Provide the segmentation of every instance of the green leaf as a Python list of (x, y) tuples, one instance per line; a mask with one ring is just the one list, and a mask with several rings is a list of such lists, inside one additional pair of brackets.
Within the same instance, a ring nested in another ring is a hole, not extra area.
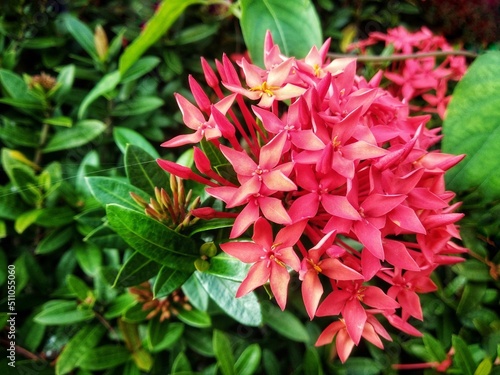
[(151, 352), (156, 353), (164, 350), (169, 348), (177, 342), (181, 337), (184, 331), (185, 324), (181, 323), (176, 323), (160, 322), (159, 319), (151, 319), (148, 324), (147, 332), (146, 338), (148, 347)]
[(76, 70), (74, 65), (71, 64), (63, 67), (59, 72), (57, 79), (57, 89), (54, 94), (53, 97), (57, 104), (61, 105), (62, 103), (66, 102), (68, 98), (68, 94), (69, 94), (73, 85)]
[(104, 206), (108, 204), (118, 204), (124, 207), (136, 210), (142, 210), (142, 208), (136, 204), (130, 196), (130, 192), (132, 192), (143, 198), (144, 200), (149, 201), (149, 196), (136, 187), (115, 178), (96, 176), (86, 178), (88, 185), (92, 193), (99, 203)]
[(239, 322), (246, 325), (253, 326), (259, 326), (262, 322), (262, 317), (261, 306), (257, 298), (254, 293), (250, 293), (240, 298), (236, 298), (236, 293), (241, 283), (224, 279), (205, 273), (195, 272), (196, 277), (208, 294), (214, 301), (221, 308), (230, 316)]
[(84, 116), (87, 109), (97, 98), (110, 92), (116, 88), (121, 79), (120, 72), (114, 71), (109, 73), (102, 77), (102, 78), (86, 96), (83, 100), (78, 111), (78, 119), (82, 119)]
[(160, 98), (156, 96), (141, 96), (116, 105), (110, 115), (118, 117), (133, 116), (143, 114), (154, 110), (160, 107), (164, 104), (164, 101)]
[(75, 246), (75, 254), (79, 265), (86, 274), (90, 276), (95, 277), (99, 270), (102, 265), (102, 254), (101, 250), (97, 246), (90, 244), (80, 243)]
[(66, 127), (72, 127), (73, 123), (73, 120), (69, 117), (64, 116), (60, 116), (58, 117), (48, 118), (43, 120), (44, 123), (51, 125)]
[(5, 91), (10, 98), (14, 99), (28, 103), (37, 103), (41, 106), (41, 102), (33, 95), (29, 93), (28, 87), (26, 83), (23, 78), (16, 74), (8, 70), (0, 69), (0, 81)]
[(165, 297), (169, 295), (174, 291), (180, 288), (185, 281), (192, 275), (192, 272), (187, 272), (178, 270), (174, 270), (166, 266), (163, 266), (157, 275), (154, 285), (153, 290), (154, 294), (154, 298), (160, 298)]
[(61, 353), (59, 355), (56, 362), (56, 375), (63, 375), (68, 373), (77, 367), (79, 361), (86, 353), (88, 351), (97, 345), (106, 332), (106, 330), (104, 326), (100, 324), (96, 325), (86, 325), (77, 332), (65, 346)]
[(458, 336), (454, 335), (452, 337), (452, 345), (455, 351), (454, 362), (456, 362), (458, 366), (464, 375), (474, 375), (474, 371), (476, 367), (471, 353), (464, 340)]
[(104, 346), (98, 347), (87, 351), (81, 359), (79, 363), (79, 367), (89, 370), (102, 370), (119, 366), (131, 359), (131, 353), (124, 346), (112, 345), (106, 345)]
[(212, 219), (210, 220), (201, 220), (191, 227), (190, 235), (193, 235), (197, 233), (206, 232), (206, 231), (232, 227), (234, 224), (234, 219)]
[(247, 275), (250, 265), (242, 262), (236, 258), (233, 257), (225, 253), (221, 253), (216, 256), (209, 259), (210, 267), (206, 272), (206, 273), (223, 278), (234, 281), (239, 282), (243, 281)]
[(271, 31), (274, 42), (279, 45), (282, 53), (287, 56), (301, 58), (305, 57), (313, 46), (320, 47), (323, 42), (320, 20), (311, 1), (307, 0), (293, 1), (271, 0), (241, 0), (241, 18), (240, 22), (245, 43), (249, 50), (252, 61), (263, 68), (263, 55), (265, 34), (267, 30)]
[[(2, 239), (6, 237), (7, 235), (7, 229), (5, 221), (0, 219), (0, 239)], [(1, 286), (1, 281), (0, 284)]]
[(147, 56), (141, 58), (132, 65), (127, 71), (123, 73), (121, 81), (123, 83), (127, 83), (137, 79), (148, 73), (152, 70), (159, 64), (161, 60), (156, 56)]
[(470, 259), (462, 263), (457, 264), (453, 266), (453, 270), (458, 274), (465, 277), (470, 281), (475, 281), (479, 282), (484, 281), (482, 282), (492, 281), (493, 279), (489, 272), (489, 267), (485, 264), (475, 259)]
[(475, 369), (474, 375), (488, 375), (490, 374), (493, 367), (493, 366), (492, 362), (490, 358), (485, 358), (479, 365), (476, 370)]
[(308, 346), (306, 349), (306, 352), (304, 356), (304, 362), (303, 369), (305, 375), (322, 375), (323, 371), (321, 365), (321, 359), (317, 350), (315, 347)]
[(119, 296), (114, 299), (107, 308), (106, 312), (104, 314), (104, 318), (108, 319), (112, 319), (121, 316), (128, 310), (134, 306), (138, 303), (134, 296), (130, 293), (126, 293)]
[(155, 220), (139, 212), (115, 204), (111, 204), (106, 207), (109, 222), (115, 231), (133, 248), (149, 258), (157, 262), (170, 268), (189, 272), (194, 270), (194, 261), (197, 257), (198, 253), (198, 247), (194, 241), (190, 238), (182, 235), (172, 230)]
[(79, 308), (76, 301), (53, 300), (43, 305), (43, 310), (34, 317), (34, 321), (40, 324), (47, 325), (63, 325), (72, 324), (89, 320), (94, 318), (94, 313), (91, 309), (83, 308)]
[(283, 336), (291, 340), (301, 342), (309, 342), (310, 340), (309, 334), (302, 322), (293, 314), (287, 310), (283, 311), (270, 303), (264, 303), (262, 310), (263, 322), (268, 325), (274, 330)]
[(57, 151), (70, 149), (84, 145), (91, 141), (103, 133), (107, 126), (103, 122), (96, 120), (83, 120), (78, 122), (72, 127), (68, 129), (63, 129), (54, 134), (47, 143), (43, 151), (46, 153)]
[(35, 254), (46, 254), (50, 253), (59, 249), (66, 244), (72, 239), (74, 235), (74, 231), (73, 227), (68, 227), (64, 228), (57, 228), (51, 232), (39, 242), (35, 250)]
[(71, 274), (66, 277), (66, 283), (70, 291), (72, 291), (80, 301), (86, 301), (89, 297), (94, 299), (92, 291), (83, 280), (76, 276)]
[(31, 210), (26, 212), (21, 215), (15, 220), (14, 227), (15, 231), (19, 234), (21, 234), (31, 225), (36, 222), (36, 221), (40, 215), (41, 215), (42, 211), (41, 209), (34, 209), (36, 210)]
[(126, 149), (129, 144), (139, 147), (150, 155), (155, 158), (159, 158), (159, 155), (155, 148), (140, 134), (136, 131), (128, 128), (120, 127), (114, 127), (113, 132), (113, 136), (116, 143), (120, 149), (122, 153), (126, 154)]
[(440, 363), (440, 362), (444, 361), (447, 357), (446, 352), (441, 343), (429, 334), (427, 333), (423, 335), (423, 339), (424, 345), (428, 353), (432, 359), (432, 360)]
[(481, 306), (481, 301), (486, 291), (487, 283), (472, 283), (468, 282), (465, 286), (458, 306), (456, 311), (458, 315), (464, 315), (473, 310), (477, 309), (478, 306)]
[(226, 334), (222, 331), (215, 329), (213, 333), (213, 341), (214, 353), (222, 375), (234, 375), (235, 371), (234, 367), (235, 363), (234, 357), (230, 341)]
[(22, 48), (31, 49), (44, 49), (54, 47), (59, 47), (65, 44), (65, 39), (57, 36), (53, 37), (44, 37), (32, 38), (23, 40), (20, 44)]
[(114, 287), (129, 287), (137, 285), (157, 275), (161, 268), (161, 265), (154, 261), (146, 257), (139, 252), (136, 251), (130, 256), (120, 270), (114, 283)]
[(94, 61), (100, 61), (95, 47), (94, 36), (92, 30), (84, 23), (69, 13), (67, 11), (61, 15), (61, 17), (68, 31), (83, 49), (91, 56)]
[(500, 89), (500, 52), (488, 52), (475, 60), (457, 86), (447, 110), (447, 115), (443, 125), (443, 135), (442, 148), (443, 152), (455, 154), (467, 154), (466, 158), (446, 174), (447, 187), (456, 192), (462, 192), (471, 191), (482, 199), (490, 201), (500, 198), (500, 170), (498, 160), (498, 145), (500, 141), (500, 97), (498, 93)]
[(199, 310), (193, 309), (189, 310), (181, 309), (177, 315), (177, 318), (187, 325), (197, 328), (207, 328), (211, 326), (211, 320), (210, 316), (205, 312)]
[(185, 375), (192, 374), (192, 370), (191, 365), (187, 356), (184, 351), (180, 351), (173, 362), (171, 371), (168, 373), (172, 374), (181, 375)]
[(142, 56), (147, 49), (151, 46), (164, 34), (168, 31), (171, 26), (184, 11), (186, 7), (192, 4), (202, 4), (206, 2), (200, 0), (171, 0), (167, 1), (163, 1), (155, 13), (153, 17), (149, 20), (139, 36), (128, 46), (120, 57), (119, 62), (119, 70), (121, 74), (123, 74), (132, 67), (135, 62)]
[(246, 347), (237, 360), (234, 367), (236, 375), (250, 375), (254, 374), (258, 370), (261, 360), (262, 354), (262, 350), (258, 344), (254, 343)]
[(208, 305), (210, 299), (208, 294), (205, 290), (196, 276), (196, 274), (192, 274), (188, 279), (182, 286), (182, 290), (190, 302), (190, 304), (199, 310), (203, 311), (207, 311)]
[(154, 158), (140, 147), (129, 143), (126, 147), (125, 156), (125, 166), (128, 179), (133, 185), (146, 192), (151, 196), (155, 196), (154, 188), (156, 187), (168, 189), (169, 185), (169, 178), (167, 173), (159, 166)]

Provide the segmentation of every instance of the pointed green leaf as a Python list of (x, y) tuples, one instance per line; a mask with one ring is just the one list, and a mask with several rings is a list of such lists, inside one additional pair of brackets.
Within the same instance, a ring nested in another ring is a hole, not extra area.
[(59, 72), (57, 79), (57, 89), (55, 92), (53, 97), (57, 104), (61, 105), (63, 103), (68, 99), (68, 95), (72, 88), (75, 76), (75, 70), (76, 72), (75, 66), (71, 64), (63, 67)]
[(45, 237), (40, 241), (35, 250), (35, 254), (46, 254), (50, 253), (59, 249), (66, 244), (73, 238), (74, 234), (74, 230), (72, 226), (64, 228), (57, 228), (51, 232)]
[(479, 365), (476, 370), (475, 369), (474, 375), (488, 375), (490, 374), (493, 367), (493, 364), (490, 358), (485, 358)]
[(56, 117), (44, 119), (44, 123), (51, 125), (57, 126), (68, 127), (72, 127), (73, 123), (73, 121), (70, 117), (62, 116), (58, 116), (60, 117)]
[(112, 116), (121, 117), (138, 115), (150, 112), (160, 107), (164, 104), (164, 101), (160, 98), (156, 96), (142, 97), (137, 97), (128, 101), (119, 104), (115, 107), (111, 113)]
[(120, 149), (122, 153), (126, 154), (126, 149), (128, 144), (130, 144), (139, 147), (149, 154), (155, 158), (159, 158), (159, 155), (155, 148), (139, 133), (132, 129), (121, 127), (114, 127), (113, 132), (113, 136), (116, 143)]
[(282, 311), (277, 307), (270, 303), (263, 304), (262, 313), (264, 323), (268, 325), (274, 330), (283, 336), (291, 340), (301, 342), (309, 342), (310, 340), (309, 334), (302, 322), (293, 314), (287, 310)]
[(264, 40), (266, 31), (270, 29), (274, 42), (279, 45), (282, 53), (287, 56), (301, 58), (305, 57), (313, 45), (319, 48), (323, 42), (320, 20), (311, 1), (307, 0), (292, 1), (272, 0), (241, 0), (241, 26), (244, 39), (253, 62), (263, 67)]
[(86, 301), (88, 297), (93, 298), (93, 293), (92, 291), (83, 280), (78, 277), (74, 275), (68, 275), (66, 278), (66, 283), (68, 287), (76, 296), (80, 301)]
[(240, 298), (236, 298), (236, 293), (241, 283), (224, 279), (205, 273), (195, 272), (196, 277), (209, 295), (214, 301), (220, 307), (230, 316), (234, 319), (243, 324), (251, 326), (259, 326), (262, 322), (262, 317), (261, 306), (257, 298), (254, 293), (250, 293)]
[(215, 329), (213, 333), (213, 341), (214, 353), (217, 359), (217, 362), (222, 375), (235, 375), (235, 371), (234, 367), (235, 363), (233, 352), (230, 341), (226, 334), (222, 331)]
[(106, 126), (103, 122), (96, 120), (83, 120), (78, 122), (70, 128), (60, 130), (51, 137), (47, 143), (43, 151), (46, 153), (74, 148), (86, 144), (94, 139), (104, 132)]
[(181, 351), (176, 357), (174, 361), (173, 360), (172, 368), (170, 372), (171, 374), (184, 375), (192, 374), (192, 370), (191, 365), (187, 356), (185, 352)]
[(424, 345), (427, 350), (428, 354), (431, 356), (432, 360), (440, 363), (440, 362), (444, 361), (447, 357), (445, 349), (443, 348), (441, 343), (429, 334), (427, 333), (423, 335), (423, 339)]
[(92, 30), (84, 23), (69, 13), (65, 12), (61, 16), (66, 27), (69, 32), (82, 48), (95, 60), (99, 60), (95, 46), (94, 40), (94, 36)]
[(137, 285), (157, 275), (162, 267), (156, 262), (136, 251), (127, 260), (120, 270), (114, 284), (114, 287), (129, 287)]
[(156, 67), (160, 62), (160, 58), (153, 56), (146, 56), (141, 58), (132, 65), (127, 71), (123, 73), (121, 83), (126, 83), (137, 79), (148, 73)]
[(130, 192), (132, 192), (143, 198), (144, 200), (149, 201), (149, 196), (139, 189), (121, 180), (115, 178), (95, 176), (97, 177), (88, 177), (86, 178), (88, 185), (94, 196), (103, 206), (110, 204), (118, 204), (124, 207), (137, 210), (143, 210), (140, 206), (136, 204), (130, 196)]
[(180, 288), (183, 284), (192, 274), (192, 272), (187, 272), (173, 269), (166, 266), (163, 266), (157, 274), (153, 289), (154, 294), (154, 298), (160, 298), (165, 297), (169, 295), (174, 291)]
[(198, 247), (195, 241), (172, 230), (155, 220), (139, 212), (115, 204), (111, 204), (106, 207), (109, 222), (114, 230), (133, 248), (149, 258), (157, 262), (170, 268), (189, 272), (194, 270), (194, 261), (198, 256)]
[(148, 324), (148, 333), (146, 337), (148, 348), (151, 352), (156, 353), (164, 350), (169, 348), (179, 340), (183, 334), (185, 325), (182, 323), (176, 323), (160, 322), (159, 319), (151, 319)]
[(34, 317), (34, 321), (40, 324), (47, 325), (66, 325), (86, 321), (94, 318), (94, 313), (92, 310), (85, 308), (79, 308), (77, 302), (75, 301), (52, 300), (44, 305), (42, 311)]
[(56, 367), (56, 375), (63, 375), (68, 373), (77, 367), (77, 365), (80, 360), (86, 353), (88, 351), (97, 345), (107, 330), (100, 324), (98, 325), (85, 325), (71, 338), (57, 358)]
[(141, 34), (125, 49), (119, 60), (119, 70), (122, 75), (144, 54), (144, 52), (152, 45), (164, 34), (168, 31), (171, 26), (184, 11), (187, 6), (198, 3), (203, 5), (204, 1), (200, 0), (169, 0), (167, 1), (163, 1), (151, 19), (147, 23)]
[(255, 374), (259, 367), (261, 360), (262, 354), (262, 350), (258, 344), (254, 343), (245, 348), (237, 360), (234, 367), (236, 375), (250, 375)]
[(112, 319), (121, 316), (128, 310), (134, 306), (138, 303), (136, 299), (133, 295), (129, 293), (125, 293), (115, 298), (107, 307), (107, 309), (103, 316), (107, 319)]
[(197, 328), (206, 328), (210, 327), (212, 323), (210, 316), (205, 312), (199, 310), (193, 309), (189, 310), (181, 309), (177, 315), (177, 318), (187, 325)]
[(107, 345), (95, 348), (94, 348), (86, 352), (79, 362), (79, 367), (89, 370), (102, 370), (115, 367), (125, 363), (126, 362), (131, 359), (131, 353), (124, 346), (112, 345)]
[(500, 89), (500, 52), (492, 51), (478, 57), (468, 69), (466, 74), (457, 85), (447, 111), (447, 115), (443, 125), (443, 135), (442, 148), (443, 152), (454, 154), (466, 154), (466, 158), (446, 174), (447, 187), (456, 192), (472, 192), (480, 198), (491, 201), (500, 198), (500, 170), (498, 160), (498, 145), (500, 141), (500, 97), (498, 93)]
[(467, 345), (463, 339), (458, 336), (454, 335), (452, 337), (452, 345), (455, 351), (454, 360), (464, 375), (473, 375), (476, 367), (471, 353)]
[(182, 286), (182, 290), (188, 299), (191, 305), (197, 309), (203, 311), (207, 311), (210, 298), (208, 294), (196, 276), (196, 274), (192, 274), (188, 279)]
[(120, 72), (114, 71), (105, 75), (94, 87), (87, 95), (83, 100), (78, 111), (78, 119), (82, 119), (84, 116), (87, 109), (97, 98), (110, 92), (116, 88), (121, 79)]
[(125, 166), (128, 179), (133, 185), (146, 192), (151, 196), (154, 196), (154, 187), (165, 188), (168, 192), (169, 184), (169, 178), (167, 173), (157, 164), (156, 159), (152, 157), (149, 153), (145, 151), (139, 146), (129, 144), (126, 146), (125, 157)]
[(216, 256), (209, 259), (210, 267), (206, 272), (206, 273), (223, 278), (234, 281), (239, 282), (243, 281), (247, 275), (250, 268), (250, 265), (242, 262), (236, 258), (224, 253), (221, 253)]

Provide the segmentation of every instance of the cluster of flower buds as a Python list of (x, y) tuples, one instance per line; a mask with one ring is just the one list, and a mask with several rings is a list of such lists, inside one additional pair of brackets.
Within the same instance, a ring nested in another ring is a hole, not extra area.
[(399, 330), (409, 334), (420, 335), (408, 320), (423, 318), (419, 294), (437, 290), (429, 275), (437, 266), (458, 263), (465, 249), (452, 242), (460, 236), (455, 224), (463, 215), (454, 212), (459, 204), (451, 204), (455, 194), (445, 190), (444, 173), (463, 158), (428, 149), (440, 141), (439, 129), (427, 130), (425, 125), (431, 116), (409, 117), (409, 105), (379, 87), (380, 74), (370, 81), (356, 75), (356, 59), (344, 58), (328, 61), (329, 40), (320, 48), (313, 47), (303, 60), (283, 56), (268, 33), (265, 40), (264, 69), (242, 59), (238, 70), (226, 55), (215, 64), (217, 72), (202, 58), (202, 65), (207, 83), (214, 93), (207, 94), (192, 76), (188, 80), (196, 105), (177, 93), (176, 99), (190, 133), (177, 136), (163, 143), (166, 148), (199, 143), (201, 148), (194, 147), (195, 170), (164, 160), (158, 160), (159, 165), (172, 174), (204, 184), (209, 194), (225, 203), (224, 213), (205, 207), (192, 211), (199, 218), (236, 217), (228, 241), (220, 245), (223, 251), (252, 266), (236, 294), (240, 297), (268, 282), (280, 309), (285, 309), (291, 273), (302, 281), (302, 296), (308, 317), (327, 316), (334, 320), (318, 338), (317, 345), (331, 343), (336, 337), (336, 349), (340, 360), (345, 361), (362, 337), (379, 347), (383, 347), (381, 337), (390, 340), (390, 336), (378, 319), (382, 317)]
[[(451, 98), (448, 94), (450, 81), (459, 81), (465, 73), (467, 66), (465, 57), (446, 53), (453, 52), (453, 48), (443, 36), (434, 35), (428, 28), (422, 27), (418, 32), (410, 32), (402, 26), (393, 29), (389, 29), (387, 33), (375, 32), (370, 33), (368, 38), (352, 45), (350, 49), (359, 48), (364, 54), (367, 47), (383, 42), (386, 47), (392, 48), (395, 54), (410, 55), (417, 53), (421, 55), (417, 58), (408, 56), (404, 59), (393, 61), (384, 74), (387, 79), (391, 82), (386, 88), (391, 94), (409, 102), (412, 111), (421, 111), (427, 113), (437, 113), (443, 120), (446, 108)], [(416, 98), (422, 99), (424, 106), (417, 102)], [(442, 52), (444, 56), (439, 57), (438, 52)]]

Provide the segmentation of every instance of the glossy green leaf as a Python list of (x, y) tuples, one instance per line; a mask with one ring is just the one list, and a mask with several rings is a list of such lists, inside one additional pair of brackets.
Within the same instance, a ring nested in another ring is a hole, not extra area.
[(63, 67), (59, 72), (57, 79), (57, 89), (53, 96), (56, 103), (60, 105), (68, 100), (68, 95), (72, 88), (75, 77), (75, 72), (76, 70), (75, 66), (71, 64)]
[(64, 228), (57, 228), (49, 233), (49, 234), (40, 241), (35, 250), (35, 254), (46, 254), (50, 253), (59, 249), (70, 241), (74, 235), (74, 231), (73, 227), (68, 227)]
[(318, 352), (317, 348), (309, 346), (306, 348), (306, 352), (304, 356), (304, 362), (303, 369), (305, 375), (322, 375), (323, 373), (321, 363), (321, 359)]
[(97, 61), (99, 60), (95, 46), (94, 39), (94, 35), (91, 29), (87, 25), (71, 14), (66, 12), (61, 15), (61, 17), (68, 31), (78, 43), (93, 59)]
[(95, 176), (97, 177), (88, 177), (86, 178), (88, 185), (94, 196), (103, 206), (110, 204), (118, 204), (125, 207), (136, 210), (143, 210), (140, 206), (136, 204), (130, 196), (130, 192), (132, 192), (143, 198), (144, 200), (149, 201), (149, 196), (139, 189), (121, 180), (115, 178)]
[(250, 375), (255, 374), (259, 367), (261, 360), (262, 355), (262, 351), (259, 345), (254, 343), (246, 347), (236, 361), (234, 367), (236, 375)]
[(185, 281), (192, 275), (192, 272), (187, 272), (173, 269), (166, 266), (163, 266), (157, 275), (153, 288), (154, 298), (160, 298), (165, 297), (169, 295), (174, 291), (180, 288)]
[(302, 322), (294, 314), (287, 310), (282, 311), (277, 307), (270, 303), (264, 303), (262, 310), (263, 322), (271, 327), (274, 331), (291, 340), (301, 342), (309, 342), (310, 340), (309, 334)]
[(155, 187), (162, 188), (169, 190), (169, 176), (157, 163), (155, 159), (150, 154), (139, 147), (131, 144), (126, 145), (125, 158), (125, 166), (128, 179), (133, 185), (146, 192), (153, 197), (155, 194)]
[(139, 212), (115, 204), (111, 204), (106, 207), (109, 222), (115, 231), (133, 248), (149, 258), (161, 264), (175, 269), (189, 272), (194, 270), (194, 260), (197, 258), (198, 248), (195, 242), (191, 239), (172, 230), (155, 220)]
[(120, 295), (113, 300), (107, 307), (107, 309), (103, 316), (107, 319), (111, 319), (119, 317), (123, 315), (130, 308), (138, 303), (134, 295), (128, 293)]
[(15, 220), (14, 227), (15, 231), (19, 234), (21, 234), (30, 226), (36, 222), (37, 218), (41, 215), (42, 211), (41, 209), (34, 209), (36, 210), (31, 210), (26, 212), (21, 215)]
[(500, 51), (492, 51), (478, 57), (472, 64), (453, 92), (453, 97), (447, 109), (447, 115), (443, 125), (443, 135), (442, 148), (443, 152), (455, 154), (467, 154), (466, 158), (446, 174), (447, 187), (456, 192), (471, 192), (482, 199), (491, 201), (500, 198), (500, 169), (498, 163), (498, 145), (500, 141), (500, 97), (498, 93), (500, 89)]
[(37, 98), (29, 92), (28, 87), (26, 83), (23, 78), (16, 74), (8, 70), (0, 69), (0, 81), (4, 90), (10, 98), (29, 103), (29, 102), (41, 104), (40, 100), (37, 100)]
[(78, 122), (70, 128), (60, 130), (51, 137), (44, 148), (44, 152), (47, 153), (57, 151), (70, 149), (84, 145), (90, 142), (103, 133), (107, 126), (103, 122), (96, 120), (83, 120)]
[(114, 127), (113, 132), (113, 136), (116, 143), (124, 155), (126, 153), (126, 149), (129, 144), (139, 147), (155, 158), (159, 158), (159, 155), (155, 148), (140, 134), (136, 131), (132, 129), (121, 127)]
[(131, 359), (131, 353), (124, 346), (112, 345), (106, 345), (100, 347), (94, 348), (86, 352), (79, 362), (79, 367), (89, 370), (102, 370), (112, 368), (123, 364)]
[(150, 351), (154, 353), (162, 351), (169, 348), (177, 342), (181, 337), (184, 331), (184, 324), (176, 322), (171, 323), (165, 322), (160, 322), (159, 319), (151, 319), (148, 324), (146, 339), (147, 344)]
[(79, 361), (85, 353), (97, 345), (107, 330), (103, 325), (99, 324), (97, 325), (84, 325), (71, 339), (65, 346), (61, 353), (59, 355), (56, 364), (56, 375), (63, 375), (68, 373), (77, 367)]
[(127, 71), (123, 73), (121, 81), (123, 83), (127, 83), (137, 79), (143, 76), (148, 73), (152, 70), (159, 64), (161, 60), (156, 56), (146, 56), (141, 58), (132, 65)]
[(164, 34), (168, 31), (171, 26), (184, 11), (187, 6), (198, 3), (203, 5), (204, 1), (200, 0), (169, 0), (162, 2), (152, 18), (147, 23), (141, 34), (125, 49), (119, 60), (119, 70), (121, 74), (123, 74), (132, 67), (135, 62), (142, 56), (147, 49), (151, 46)]
[(185, 352), (181, 351), (176, 357), (174, 361), (173, 360), (172, 368), (170, 372), (172, 374), (181, 375), (185, 375), (192, 374), (192, 370), (191, 365), (187, 356)]
[(247, 275), (250, 265), (242, 262), (236, 258), (233, 257), (225, 253), (221, 253), (214, 257), (209, 260), (210, 264), (210, 268), (206, 272), (206, 273), (219, 277), (234, 281), (239, 282), (243, 281)]
[(476, 366), (471, 353), (467, 345), (463, 339), (458, 336), (453, 335), (452, 340), (452, 345), (455, 351), (454, 360), (457, 364), (463, 375), (474, 375), (474, 373)]
[(240, 298), (236, 298), (236, 293), (241, 283), (221, 278), (205, 273), (196, 272), (195, 275), (208, 294), (218, 306), (222, 308), (227, 314), (240, 323), (250, 326), (259, 326), (262, 322), (262, 317), (261, 306), (257, 298), (254, 293), (250, 293)]
[(80, 309), (76, 301), (52, 300), (44, 305), (43, 310), (35, 316), (34, 321), (40, 324), (47, 325), (64, 325), (87, 321), (94, 318), (94, 313), (91, 309), (81, 308)]
[(493, 364), (491, 359), (489, 358), (485, 358), (479, 365), (476, 370), (475, 369), (474, 375), (488, 375), (490, 374), (493, 367)]
[(85, 301), (89, 298), (94, 298), (92, 291), (82, 279), (74, 275), (68, 275), (66, 278), (66, 285), (68, 286), (69, 290), (73, 292), (80, 301)]
[(105, 223), (90, 231), (84, 238), (84, 242), (89, 242), (101, 248), (125, 248), (126, 246), (125, 242), (110, 228), (108, 223), (106, 221)]
[(323, 42), (320, 20), (311, 1), (307, 0), (290, 1), (274, 0), (241, 0), (241, 26), (245, 43), (252, 59), (257, 65), (263, 66), (264, 40), (267, 29), (271, 31), (275, 43), (279, 45), (282, 53), (287, 56), (301, 58), (305, 57), (313, 46), (320, 47)]
[(77, 261), (79, 265), (86, 274), (90, 276), (95, 277), (97, 273), (102, 265), (103, 261), (103, 257), (101, 249), (94, 245), (86, 243), (78, 243), (74, 248)]
[(60, 117), (55, 117), (44, 119), (44, 123), (51, 125), (57, 126), (68, 127), (72, 127), (73, 123), (73, 121), (70, 117), (62, 116), (58, 116)]
[(145, 96), (143, 97), (138, 97), (116, 105), (111, 114), (113, 116), (120, 117), (133, 116), (142, 114), (150, 112), (162, 106), (164, 102), (161, 98), (154, 96)]
[(205, 312), (199, 310), (193, 309), (189, 310), (181, 309), (177, 315), (178, 319), (184, 323), (190, 326), (197, 328), (209, 328), (212, 324), (210, 316)]
[(85, 97), (81, 103), (78, 112), (78, 118), (81, 119), (83, 118), (88, 107), (98, 98), (103, 95), (107, 94), (116, 88), (121, 78), (119, 71), (114, 71), (105, 75), (92, 89)]
[(232, 227), (234, 224), (234, 219), (213, 219), (209, 220), (202, 220), (198, 222), (190, 228), (190, 235), (194, 235), (194, 234), (208, 231), (213, 230)]
[(203, 311), (207, 311), (209, 300), (209, 296), (208, 294), (196, 276), (196, 274), (192, 274), (190, 278), (182, 285), (182, 290), (190, 302), (190, 304), (199, 310)]
[(120, 270), (114, 284), (114, 287), (129, 287), (141, 284), (142, 282), (146, 281), (155, 276), (156, 276), (162, 267), (156, 262), (136, 251), (130, 256)]
[(446, 359), (447, 357), (446, 351), (443, 347), (441, 343), (429, 334), (428, 333), (424, 334), (423, 339), (424, 345), (427, 350), (428, 354), (431, 356), (432, 360), (440, 363)]
[(215, 329), (213, 333), (213, 341), (214, 353), (222, 375), (232, 375), (236, 374), (234, 367), (235, 363), (232, 347), (229, 339), (225, 333), (217, 329)]

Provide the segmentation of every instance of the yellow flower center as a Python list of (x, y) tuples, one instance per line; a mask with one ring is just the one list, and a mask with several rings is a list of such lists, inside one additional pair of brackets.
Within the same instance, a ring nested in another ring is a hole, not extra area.
[(279, 89), (279, 87), (275, 86), (268, 86), (267, 81), (264, 81), (261, 85), (250, 88), (250, 91), (260, 91), (264, 94), (266, 94), (270, 97), (271, 97), (275, 94), (274, 93), (273, 91)]

